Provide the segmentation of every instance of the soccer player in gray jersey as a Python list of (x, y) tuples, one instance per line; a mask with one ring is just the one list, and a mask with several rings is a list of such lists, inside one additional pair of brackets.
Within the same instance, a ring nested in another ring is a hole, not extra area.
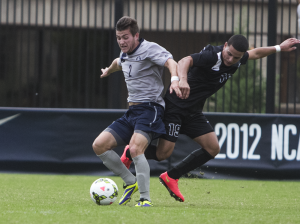
[[(166, 133), (163, 121), (163, 116), (165, 103), (162, 97), (164, 86), (162, 80), (163, 68), (167, 67), (172, 75), (170, 93), (175, 92), (178, 97), (182, 97), (177, 76), (177, 63), (172, 59), (172, 55), (164, 48), (155, 43), (149, 42), (139, 38), (139, 29), (136, 20), (126, 16), (120, 19), (116, 25), (116, 33), (117, 41), (121, 50), (120, 57), (115, 59), (109, 67), (102, 70), (101, 79), (116, 71), (123, 71), (128, 90), (128, 95), (129, 109), (123, 116), (115, 121), (96, 138), (93, 144), (93, 149), (97, 156), (102, 160), (104, 165), (115, 174), (121, 177), (126, 184), (124, 193), (119, 202), (120, 205), (126, 205), (130, 200), (132, 195), (139, 189), (140, 195), (140, 199), (136, 206), (139, 207), (149, 207), (153, 205), (150, 199), (149, 184), (150, 186), (150, 168), (144, 154), (145, 150), (152, 140)], [(119, 156), (112, 149), (120, 145), (126, 145), (129, 144), (131, 156), (135, 165), (136, 177), (131, 173), (121, 161)]]

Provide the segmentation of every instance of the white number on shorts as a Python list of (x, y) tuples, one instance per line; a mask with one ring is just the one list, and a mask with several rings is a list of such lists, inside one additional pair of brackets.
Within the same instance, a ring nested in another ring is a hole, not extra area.
[(172, 123), (169, 123), (169, 136), (171, 136), (178, 137), (181, 125), (176, 124)]

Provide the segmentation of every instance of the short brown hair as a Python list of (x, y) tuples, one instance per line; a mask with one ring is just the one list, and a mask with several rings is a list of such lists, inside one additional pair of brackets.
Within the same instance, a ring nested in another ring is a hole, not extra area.
[(139, 33), (139, 28), (137, 24), (137, 22), (136, 20), (132, 18), (127, 16), (123, 16), (123, 17), (119, 19), (116, 25), (116, 30), (118, 31), (122, 31), (127, 29), (130, 28), (130, 31), (133, 36), (135, 36), (136, 33)]

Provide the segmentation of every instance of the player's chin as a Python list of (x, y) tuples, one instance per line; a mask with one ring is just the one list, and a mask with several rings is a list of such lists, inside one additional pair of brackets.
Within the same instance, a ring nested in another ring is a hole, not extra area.
[(121, 48), (121, 51), (124, 53), (128, 53), (129, 49), (127, 48)]

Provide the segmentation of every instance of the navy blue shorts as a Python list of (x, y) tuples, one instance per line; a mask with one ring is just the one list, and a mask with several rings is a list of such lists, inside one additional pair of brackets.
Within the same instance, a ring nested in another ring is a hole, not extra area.
[(130, 106), (126, 113), (120, 118), (113, 122), (106, 130), (113, 134), (119, 146), (120, 145), (129, 144), (131, 138), (134, 132), (147, 133), (151, 137), (150, 141), (159, 137), (163, 134), (166, 134), (165, 127), (163, 122), (164, 108), (159, 104), (150, 102), (148, 103), (143, 103), (136, 105)]

